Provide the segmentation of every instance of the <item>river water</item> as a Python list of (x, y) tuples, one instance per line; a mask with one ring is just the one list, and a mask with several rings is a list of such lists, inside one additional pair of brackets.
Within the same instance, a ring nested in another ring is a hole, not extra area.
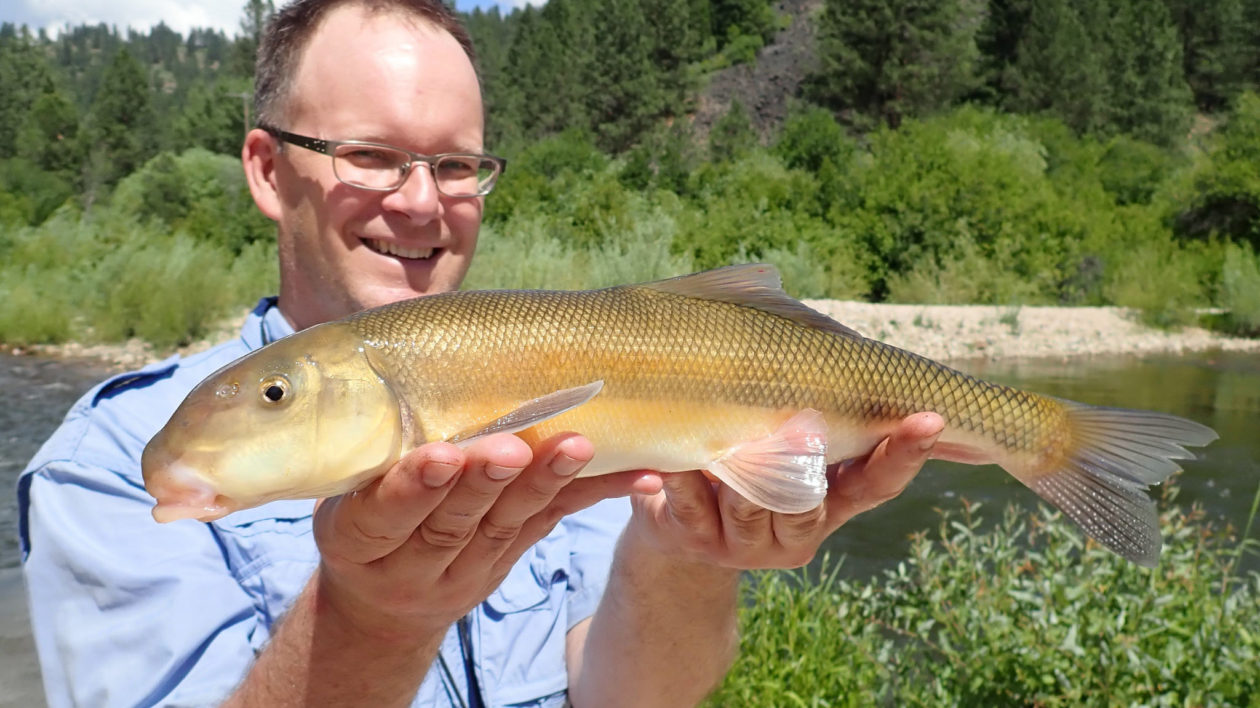
[[(968, 364), (959, 368), (990, 380), (1092, 404), (1158, 410), (1181, 415), (1213, 427), (1222, 438), (1183, 466), (1186, 472), (1177, 478), (1180, 504), (1201, 503), (1213, 519), (1243, 527), (1260, 478), (1260, 440), (1255, 423), (1260, 416), (1260, 354), (1213, 354), (1162, 358), (1110, 358), (1081, 361), (1030, 361)], [(29, 705), (39, 702), (38, 674), (30, 641), (20, 577), (14, 488), (17, 475), (77, 397), (109, 373), (97, 362), (0, 354), (0, 386), (9, 401), (0, 411), (0, 705)], [(1033, 508), (1037, 497), (1000, 469), (932, 462), (900, 497), (872, 513), (854, 519), (828, 543), (831, 551), (845, 554), (847, 576), (865, 576), (906, 557), (910, 533), (936, 525), (934, 507), (947, 506), (960, 497), (985, 503), (993, 515), (1009, 501)]]

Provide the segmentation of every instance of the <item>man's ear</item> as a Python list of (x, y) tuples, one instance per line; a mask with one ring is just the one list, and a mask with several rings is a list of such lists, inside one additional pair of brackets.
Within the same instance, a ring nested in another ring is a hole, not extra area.
[(279, 221), (281, 214), (279, 196), (276, 181), (276, 161), (278, 150), (278, 143), (270, 134), (263, 130), (256, 128), (249, 131), (245, 138), (241, 154), (242, 164), (251, 194), (259, 210), (266, 216), (274, 221)]

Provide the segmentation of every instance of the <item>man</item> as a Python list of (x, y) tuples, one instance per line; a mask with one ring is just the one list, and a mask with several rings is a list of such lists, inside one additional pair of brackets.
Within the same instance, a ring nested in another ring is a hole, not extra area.
[[(154, 524), (139, 475), (139, 452), (189, 389), (218, 366), (279, 336), (371, 306), (457, 288), (472, 260), (484, 199), (460, 190), (433, 156), (482, 154), (482, 103), (467, 36), (438, 0), (299, 0), (276, 16), (259, 50), (257, 129), (248, 134), (241, 154), (257, 208), (277, 222), (282, 285), (278, 299), (260, 302), (237, 341), (107, 382), (80, 401), (20, 479), (21, 531), (35, 632), (50, 704), (127, 705), (453, 705), (692, 706), (720, 681), (736, 651), (736, 589), (741, 568), (800, 566), (847, 518), (898, 494), (927, 457), (942, 424), (935, 414), (911, 417), (868, 458), (833, 475), (826, 503), (810, 513), (783, 516), (760, 509), (696, 472), (667, 475), (637, 472), (574, 480), (594, 450), (578, 435), (559, 436), (532, 450), (511, 434), (489, 437), (465, 449), (442, 443), (421, 446), (360, 492), (321, 502), (283, 500), (211, 523)], [(367, 184), (350, 169), (366, 160), (399, 167), (395, 179)]]

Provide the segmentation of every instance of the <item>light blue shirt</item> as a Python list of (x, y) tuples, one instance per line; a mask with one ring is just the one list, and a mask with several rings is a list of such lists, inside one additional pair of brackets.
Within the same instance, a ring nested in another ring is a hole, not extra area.
[[(262, 300), (244, 324), (240, 338), (191, 357), (176, 357), (106, 381), (82, 396), (18, 480), (19, 531), (35, 638), (49, 706), (182, 706), (218, 704), (242, 678), (278, 621), (315, 569), (318, 557), (312, 534), (312, 501), (282, 501), (232, 514), (211, 524), (187, 520), (160, 525), (150, 517), (154, 499), (144, 490), (139, 463), (143, 448), (195, 384), (231, 360), (293, 331), (270, 298)], [(560, 706), (566, 697), (565, 634), (574, 624), (592, 615), (606, 584), (615, 541), (629, 517), (629, 502), (614, 498), (570, 516), (518, 561), (500, 587), (469, 615), (476, 677), (486, 706)], [(465, 667), (457, 632), (453, 626), (440, 649), (455, 680), (446, 680), (436, 661), (420, 687), (413, 706), (456, 706), (468, 701)]]

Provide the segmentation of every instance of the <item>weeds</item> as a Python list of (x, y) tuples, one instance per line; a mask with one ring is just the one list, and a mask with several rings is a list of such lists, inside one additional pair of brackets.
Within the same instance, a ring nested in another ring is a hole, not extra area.
[(1085, 540), (1056, 512), (1006, 509), (996, 527), (984, 532), (977, 503), (943, 512), (936, 530), (915, 536), (909, 559), (869, 582), (842, 578), (840, 563), (824, 560), (818, 581), (805, 571), (754, 573), (746, 584), (741, 655), (726, 681), (708, 701), (709, 706), (986, 705), (1257, 705), (1260, 687), (1260, 573), (1236, 574), (1241, 557), (1260, 545), (1231, 529), (1211, 528), (1200, 510), (1172, 508), (1162, 515), (1166, 546), (1159, 567), (1150, 571), (1136, 567)]

